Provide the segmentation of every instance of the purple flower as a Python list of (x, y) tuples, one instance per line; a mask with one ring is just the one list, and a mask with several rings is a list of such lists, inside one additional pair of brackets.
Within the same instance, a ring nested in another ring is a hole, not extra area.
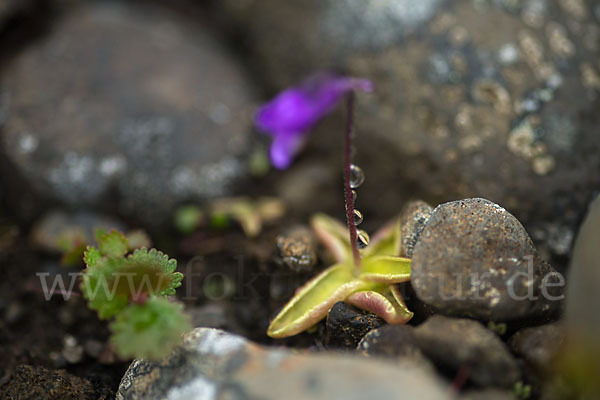
[(255, 115), (255, 125), (262, 131), (272, 136), (273, 140), (270, 150), (271, 163), (278, 169), (284, 169), (290, 166), (293, 159), (304, 143), (310, 130), (317, 122), (334, 108), (344, 95), (353, 90), (368, 92), (373, 91), (373, 85), (369, 80), (326, 74), (320, 74), (310, 78), (299, 86), (287, 89), (280, 93), (272, 100), (260, 108)]

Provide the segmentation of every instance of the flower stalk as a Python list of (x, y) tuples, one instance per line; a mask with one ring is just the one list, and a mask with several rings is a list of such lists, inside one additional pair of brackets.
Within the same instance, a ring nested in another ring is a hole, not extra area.
[(344, 185), (345, 201), (346, 219), (350, 237), (350, 241), (355, 269), (357, 272), (360, 262), (360, 255), (357, 243), (357, 230), (354, 218), (354, 214), (355, 210), (354, 205), (354, 198), (350, 184), (351, 172), (352, 140), (354, 125), (354, 92), (352, 91), (347, 94), (347, 116), (345, 133), (344, 166)]

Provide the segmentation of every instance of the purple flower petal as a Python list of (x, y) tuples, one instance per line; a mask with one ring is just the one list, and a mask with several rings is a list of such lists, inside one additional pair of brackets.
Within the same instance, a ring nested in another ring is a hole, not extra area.
[(270, 148), (270, 158), (273, 166), (279, 169), (285, 169), (289, 167), (294, 157), (305, 142), (306, 136), (302, 134), (297, 134), (285, 134), (275, 136)]
[(345, 94), (353, 90), (369, 92), (373, 91), (373, 85), (369, 80), (345, 77), (328, 74), (320, 74), (309, 79), (299, 86), (285, 90), (278, 95), (271, 101), (260, 108), (255, 117), (255, 123), (260, 130), (275, 137), (271, 148), (271, 160), (276, 167), (283, 169), (288, 167), (303, 141), (303, 137), (307, 135), (312, 127), (324, 116), (332, 110)]

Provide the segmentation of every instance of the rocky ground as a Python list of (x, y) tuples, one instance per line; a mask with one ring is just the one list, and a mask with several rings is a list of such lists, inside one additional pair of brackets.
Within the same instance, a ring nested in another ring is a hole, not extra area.
[[(285, 398), (560, 399), (562, 388), (555, 378), (563, 349), (599, 335), (596, 292), (600, 289), (597, 242), (600, 153), (600, 4), (593, 0), (401, 0), (175, 1), (11, 0), (0, 3), (0, 272), (0, 398), (14, 399), (88, 399)], [(252, 130), (252, 113), (261, 101), (323, 68), (373, 80), (375, 94), (357, 96), (357, 160), (367, 176), (357, 201), (369, 232), (399, 214), (402, 227), (402, 255), (412, 258), (412, 281), (399, 286), (415, 316), (406, 326), (387, 325), (382, 319), (340, 301), (313, 330), (279, 341), (265, 336), (269, 321), (303, 282), (328, 265), (321, 248), (310, 255), (317, 263), (306, 271), (284, 267), (275, 240), (319, 211), (343, 219), (341, 172), (343, 114), (337, 110), (316, 127), (307, 147), (289, 171), (265, 171), (265, 137)], [(161, 362), (119, 360), (107, 342), (109, 331), (80, 297), (45, 299), (39, 275), (66, 278), (82, 269), (60, 265), (62, 240), (75, 234), (89, 242), (96, 227), (145, 230), (155, 246), (177, 259), (186, 279), (178, 294), (196, 329), (186, 335), (183, 345)], [(205, 207), (216, 199), (240, 195), (277, 197), (286, 210), (281, 217), (264, 221), (260, 235), (251, 239), (234, 223), (220, 230), (203, 226), (190, 233), (174, 227), (173, 214), (183, 202)], [(589, 209), (590, 213), (575, 246), (575, 238)]]

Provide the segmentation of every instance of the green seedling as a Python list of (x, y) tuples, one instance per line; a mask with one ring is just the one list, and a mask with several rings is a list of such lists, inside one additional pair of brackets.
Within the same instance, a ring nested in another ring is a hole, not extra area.
[(87, 267), (84, 271), (80, 288), (90, 308), (96, 311), (101, 319), (114, 319), (110, 326), (112, 333), (111, 341), (119, 355), (124, 358), (159, 358), (169, 353), (179, 341), (181, 334), (190, 329), (190, 325), (179, 304), (171, 302), (167, 297), (175, 294), (175, 289), (182, 284), (183, 274), (176, 272), (177, 262), (156, 249), (140, 248), (132, 251), (130, 242), (124, 234), (113, 230), (107, 233), (101, 231), (97, 232), (98, 247), (87, 246), (83, 258)]

